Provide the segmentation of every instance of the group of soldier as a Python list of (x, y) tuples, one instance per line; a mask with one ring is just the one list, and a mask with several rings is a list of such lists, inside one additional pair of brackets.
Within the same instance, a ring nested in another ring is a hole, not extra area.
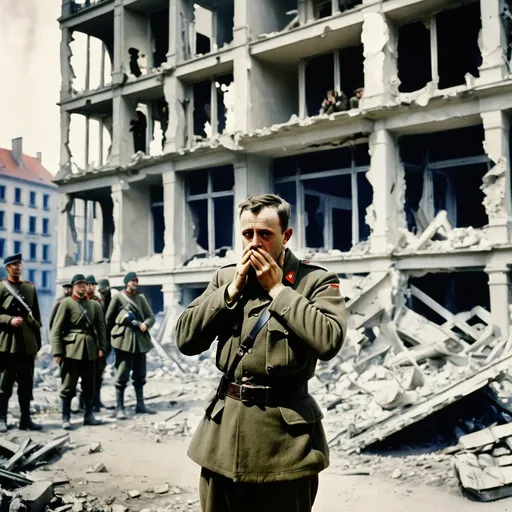
[[(81, 381), (81, 403), (84, 414), (83, 425), (97, 425), (101, 423), (93, 414), (103, 407), (100, 394), (107, 358), (113, 348), (115, 355), (116, 419), (127, 419), (124, 402), (124, 393), (131, 375), (136, 394), (136, 413), (147, 414), (156, 413), (145, 406), (143, 390), (146, 380), (146, 354), (152, 347), (149, 331), (156, 320), (144, 295), (137, 293), (138, 278), (135, 272), (128, 272), (124, 278), (125, 289), (113, 296), (108, 279), (101, 279), (98, 284), (93, 276), (75, 275), (70, 282), (63, 285), (63, 295), (55, 303), (49, 322), (52, 353), (61, 372), (62, 429), (71, 429), (71, 402), (77, 391), (77, 383)], [(40, 430), (41, 426), (33, 422), (30, 413), (30, 403), (33, 398), (34, 366), (37, 353), (41, 347), (41, 316), (36, 288), (31, 282), (21, 280), (23, 264), (21, 253), (3, 259), (8, 277), (0, 283), (0, 434), (8, 431), (7, 419), (8, 405), (15, 382), (17, 386), (20, 411), (19, 428), (25, 430)]]

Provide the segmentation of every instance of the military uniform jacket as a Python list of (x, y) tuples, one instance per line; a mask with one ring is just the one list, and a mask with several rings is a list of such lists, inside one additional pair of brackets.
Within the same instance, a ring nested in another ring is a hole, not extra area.
[(49, 327), (51, 331), (57, 312), (59, 308), (60, 304), (64, 298), (67, 298), (63, 295), (62, 294), (55, 302), (52, 309), (50, 316), (49, 323)]
[[(98, 358), (98, 350), (106, 351), (106, 331), (102, 308), (96, 301), (71, 297), (67, 297), (62, 300), (58, 309), (51, 331), (51, 342), (53, 355), (79, 360), (94, 360)], [(87, 317), (96, 330), (96, 335), (92, 333), (87, 321), (83, 314), (80, 303), (86, 312)]]
[[(277, 389), (303, 385), (313, 376), (318, 359), (329, 360), (340, 350), (346, 330), (346, 312), (343, 298), (340, 294), (338, 276), (319, 267), (300, 261), (287, 249), (283, 271), (283, 282), (286, 286), (273, 301), (256, 281), (245, 289), (244, 294), (235, 305), (227, 306), (226, 291), (235, 274), (235, 265), (218, 270), (205, 292), (188, 307), (177, 321), (176, 338), (179, 350), (186, 355), (195, 355), (206, 351), (218, 336), (216, 363), (221, 372), (226, 372), (238, 348), (256, 324), (260, 313), (268, 306), (272, 317), (257, 335), (253, 347), (240, 362), (235, 372), (235, 382), (271, 386)], [(292, 480), (314, 475), (328, 466), (328, 449), (321, 421), (323, 415), (315, 400), (309, 395), (284, 401), (276, 407), (249, 404), (226, 397), (220, 400), (214, 391), (206, 401), (205, 408), (208, 412), (201, 421), (192, 441), (188, 454), (195, 462), (208, 469), (235, 481), (252, 482), (264, 482)]]
[[(149, 329), (154, 325), (155, 321), (154, 315), (144, 295), (140, 294), (130, 295), (123, 291), (114, 296), (111, 301), (106, 316), (107, 331), (111, 333), (111, 345), (116, 349), (132, 353), (146, 353), (153, 347), (149, 333)], [(142, 316), (137, 312), (135, 315), (137, 320), (143, 322), (147, 325), (148, 330), (144, 333), (137, 327), (128, 324), (128, 318), (129, 314), (127, 310), (129, 308), (133, 309), (122, 296), (123, 294), (136, 304)]]
[[(0, 352), (18, 354), (35, 355), (41, 347), (41, 337), (40, 330), (31, 324), (27, 317), (26, 311), (10, 293), (2, 282), (0, 284)], [(37, 292), (34, 285), (26, 281), (21, 281), (17, 283), (10, 282), (10, 284), (23, 299), (27, 305), (31, 308), (33, 316), (37, 321), (41, 322), (41, 318), (38, 300)], [(22, 326), (17, 328), (13, 327), (10, 323), (13, 317), (22, 316), (25, 320)]]

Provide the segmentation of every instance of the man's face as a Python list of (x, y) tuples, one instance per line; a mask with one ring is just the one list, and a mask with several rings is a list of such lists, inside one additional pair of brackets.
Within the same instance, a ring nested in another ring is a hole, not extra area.
[(6, 266), (6, 269), (9, 275), (13, 278), (18, 279), (20, 278), (22, 273), (23, 264), (20, 260), (19, 262), (15, 262), (10, 264)]
[(88, 296), (90, 296), (94, 295), (96, 291), (96, 286), (98, 285), (92, 284), (86, 284), (86, 292)]
[(64, 286), (63, 289), (63, 293), (66, 297), (71, 295), (73, 291), (73, 288), (70, 286)]
[(84, 297), (86, 293), (86, 285), (85, 281), (79, 281), (73, 285), (73, 294), (77, 296), (78, 297)]
[(135, 292), (137, 288), (138, 284), (138, 280), (135, 279), (133, 280), (128, 281), (127, 285), (127, 289), (131, 292)]
[(248, 210), (244, 211), (241, 215), (240, 220), (243, 247), (244, 249), (250, 244), (254, 247), (262, 248), (271, 255), (272, 258), (277, 262), (281, 253), (284, 249), (284, 245), (288, 242), (291, 237), (293, 232), (292, 228), (287, 228), (283, 234), (278, 214), (276, 208), (263, 208), (258, 214), (254, 214)]

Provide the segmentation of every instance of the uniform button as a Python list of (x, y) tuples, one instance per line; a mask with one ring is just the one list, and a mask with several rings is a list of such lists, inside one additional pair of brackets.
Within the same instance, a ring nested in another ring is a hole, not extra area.
[(284, 314), (288, 311), (288, 308), (283, 308), (281, 313)]
[(274, 367), (269, 365), (268, 367), (267, 365), (267, 371), (268, 373), (272, 373), (274, 371)]
[(285, 335), (288, 335), (289, 334), (288, 330), (285, 330), (283, 331)]
[(250, 316), (253, 317), (258, 317), (259, 315), (259, 313), (255, 312), (257, 313), (251, 313)]
[(252, 352), (252, 349), (248, 349), (247, 355), (248, 354), (249, 356)]

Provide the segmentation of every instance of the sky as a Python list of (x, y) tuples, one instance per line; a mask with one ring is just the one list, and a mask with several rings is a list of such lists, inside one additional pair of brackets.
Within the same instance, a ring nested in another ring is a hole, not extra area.
[(43, 153), (43, 165), (54, 175), (58, 170), (60, 139), (60, 119), (58, 106), (60, 86), (60, 30), (57, 20), (60, 15), (61, 0), (0, 0), (0, 81), (0, 147), (11, 149), (11, 139), (21, 136), (23, 140), (23, 152), (34, 157), (38, 151)]

